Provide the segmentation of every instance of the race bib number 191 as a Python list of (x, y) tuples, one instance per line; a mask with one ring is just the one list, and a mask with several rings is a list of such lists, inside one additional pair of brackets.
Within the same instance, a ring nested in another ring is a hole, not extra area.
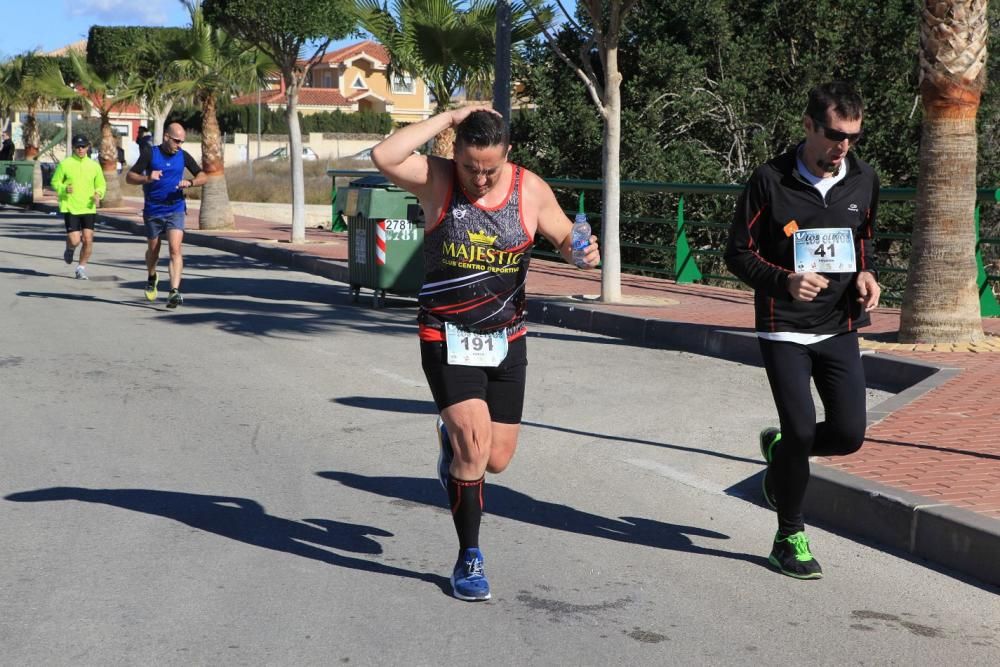
[(448, 364), (457, 365), (495, 367), (499, 365), (507, 355), (508, 343), (505, 330), (487, 334), (470, 332), (459, 328), (452, 323), (445, 323), (447, 358)]
[(856, 271), (856, 263), (853, 233), (850, 228), (819, 228), (795, 231), (794, 236), (794, 259), (796, 272), (835, 273), (852, 273)]

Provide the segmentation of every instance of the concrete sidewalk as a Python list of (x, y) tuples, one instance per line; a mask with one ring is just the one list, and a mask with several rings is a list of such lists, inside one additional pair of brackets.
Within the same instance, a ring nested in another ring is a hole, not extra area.
[[(863, 331), (864, 362), (868, 384), (897, 394), (869, 412), (869, 429), (864, 447), (857, 454), (840, 459), (815, 459), (806, 510), (809, 519), (972, 576), (994, 586), (1000, 585), (1000, 412), (997, 392), (1000, 385), (1000, 319), (983, 319), (988, 341), (977, 345), (901, 345), (894, 342), (899, 325), (898, 309), (880, 308), (874, 313), (872, 326)], [(752, 298), (750, 292), (624, 275), (625, 304), (599, 304), (600, 274), (535, 259), (528, 279), (530, 321), (613, 336), (635, 345), (683, 350), (750, 364), (761, 364), (753, 327)], [(235, 202), (236, 231), (199, 231), (196, 212), (189, 212), (186, 243), (206, 246), (320, 275), (341, 282), (349, 283), (347, 234), (308, 228), (306, 244), (290, 245), (290, 222), (246, 216)], [(103, 224), (141, 234), (140, 201), (129, 200), (124, 208), (100, 211)], [(54, 211), (55, 200), (49, 195), (34, 207)], [(756, 451), (756, 434), (748, 434), (748, 451)]]

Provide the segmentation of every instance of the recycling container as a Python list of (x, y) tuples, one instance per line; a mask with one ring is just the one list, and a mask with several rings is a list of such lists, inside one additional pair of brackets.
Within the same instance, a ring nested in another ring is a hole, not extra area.
[(362, 288), (373, 290), (372, 301), (375, 308), (383, 305), (387, 293), (414, 297), (419, 291), (423, 278), (423, 260), (422, 251), (424, 227), (421, 209), (415, 196), (390, 184), (381, 176), (357, 179), (338, 193), (348, 224), (348, 237), (349, 279), (353, 300), (357, 300)]
[(28, 159), (27, 161), (8, 161), (0, 162), (0, 203), (21, 205), (26, 207), (31, 205), (33, 201), (33, 175), (36, 162)]

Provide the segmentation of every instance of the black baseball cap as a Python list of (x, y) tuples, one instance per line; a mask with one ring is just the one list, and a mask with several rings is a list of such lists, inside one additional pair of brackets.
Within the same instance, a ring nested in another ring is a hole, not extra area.
[(72, 141), (72, 145), (74, 148), (78, 147), (82, 147), (89, 146), (91, 142), (89, 140), (86, 135), (78, 134), (73, 137)]

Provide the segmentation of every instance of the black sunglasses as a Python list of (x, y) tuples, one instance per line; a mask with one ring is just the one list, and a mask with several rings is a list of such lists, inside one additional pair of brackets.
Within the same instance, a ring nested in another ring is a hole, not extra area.
[(836, 130), (826, 126), (824, 122), (812, 116), (813, 123), (822, 130), (826, 139), (838, 143), (842, 142), (846, 140), (851, 144), (857, 144), (861, 139), (863, 135), (863, 130), (856, 133), (848, 133)]
[(183, 144), (185, 140), (175, 138), (175, 137), (168, 135), (166, 135), (170, 140), (177, 144)]

